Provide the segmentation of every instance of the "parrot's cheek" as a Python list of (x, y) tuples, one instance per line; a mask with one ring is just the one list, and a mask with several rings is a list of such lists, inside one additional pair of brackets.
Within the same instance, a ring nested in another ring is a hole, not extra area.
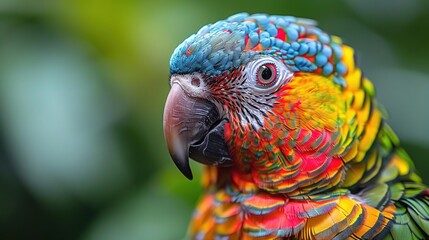
[(200, 98), (192, 97), (188, 95), (178, 83), (173, 84), (168, 96), (164, 110), (164, 119), (163, 123), (165, 140), (170, 154), (174, 162), (178, 168), (188, 179), (192, 179), (192, 172), (189, 165), (189, 156), (193, 159), (204, 164), (211, 165), (226, 166), (232, 163), (224, 138), (224, 126), (227, 121), (221, 118), (216, 106), (210, 101)]

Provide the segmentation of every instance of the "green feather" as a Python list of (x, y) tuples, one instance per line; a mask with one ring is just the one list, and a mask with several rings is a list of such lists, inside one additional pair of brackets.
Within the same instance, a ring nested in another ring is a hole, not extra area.
[(391, 197), (391, 192), (390, 194), (389, 188), (387, 184), (380, 183), (375, 185), (371, 187), (364, 190), (358, 194), (362, 197), (365, 203), (371, 206), (379, 209), (383, 209), (384, 207), (389, 201)]
[(391, 198), (392, 200), (397, 201), (402, 198), (403, 194), (404, 196), (405, 189), (404, 185), (400, 182), (399, 182), (390, 186)]

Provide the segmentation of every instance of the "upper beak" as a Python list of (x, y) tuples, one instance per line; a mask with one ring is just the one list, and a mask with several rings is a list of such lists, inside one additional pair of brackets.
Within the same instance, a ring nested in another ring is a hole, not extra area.
[(224, 139), (224, 134), (223, 127), (226, 121), (221, 118), (217, 109), (216, 105), (209, 101), (204, 99), (189, 96), (179, 83), (173, 83), (167, 98), (164, 110), (163, 126), (165, 140), (170, 154), (174, 162), (180, 171), (189, 179), (193, 178), (189, 163), (189, 154), (194, 159), (205, 164), (218, 165), (223, 165), (231, 161)]

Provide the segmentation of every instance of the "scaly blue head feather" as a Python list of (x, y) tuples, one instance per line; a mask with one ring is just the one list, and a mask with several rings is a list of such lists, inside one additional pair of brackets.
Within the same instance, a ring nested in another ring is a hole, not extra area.
[(340, 59), (342, 55), (339, 38), (333, 38), (315, 26), (315, 22), (311, 20), (285, 16), (272, 16), (261, 14), (250, 15), (246, 13), (240, 13), (215, 23), (204, 26), (195, 34), (191, 36), (176, 48), (170, 60), (170, 72), (174, 74), (178, 73), (183, 74), (197, 72), (213, 76), (239, 67), (260, 56), (267, 55), (279, 58), (294, 71), (315, 72), (328, 76), (335, 73), (335, 79), (340, 85), (345, 81), (340, 77), (346, 73), (347, 69)]

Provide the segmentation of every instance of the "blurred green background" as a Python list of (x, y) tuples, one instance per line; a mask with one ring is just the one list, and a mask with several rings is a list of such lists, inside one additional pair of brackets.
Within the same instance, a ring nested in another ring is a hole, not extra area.
[(324, 30), (341, 37), (358, 52), (360, 65), (376, 85), (379, 98), (391, 115), (389, 121), (414, 159), (425, 180), (429, 183), (427, 156), (429, 152), (429, 45), (429, 1), (422, 0), (272, 1), (180, 1), (94, 0), (36, 1), (0, 0), (0, 239), (183, 239), (190, 215), (199, 193), (199, 165), (193, 164), (196, 179), (190, 182), (181, 175), (170, 159), (163, 140), (162, 123), (163, 106), (168, 91), (169, 57), (178, 44), (205, 24), (219, 20), (238, 12), (262, 12), (281, 15), (292, 15), (316, 19)]

